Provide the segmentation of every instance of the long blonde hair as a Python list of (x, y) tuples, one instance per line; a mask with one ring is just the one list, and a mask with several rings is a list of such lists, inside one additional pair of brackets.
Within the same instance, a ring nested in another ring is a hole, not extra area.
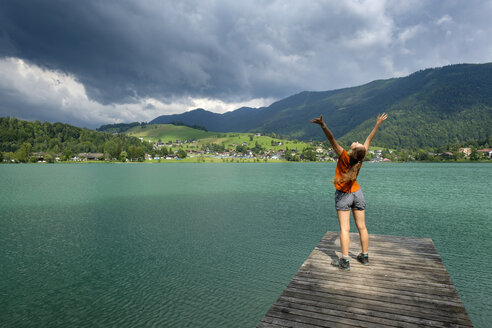
[(339, 184), (350, 181), (355, 181), (357, 177), (359, 171), (366, 154), (366, 150), (364, 146), (358, 147), (352, 149), (350, 155), (349, 154), (350, 160), (350, 167), (347, 173), (342, 174), (342, 178), (338, 179), (334, 178), (334, 184)]

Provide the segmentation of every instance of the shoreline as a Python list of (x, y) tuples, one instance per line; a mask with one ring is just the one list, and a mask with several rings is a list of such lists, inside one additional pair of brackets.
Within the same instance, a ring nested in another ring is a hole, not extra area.
[[(232, 160), (212, 159), (197, 159), (193, 158), (193, 160), (187, 159), (175, 160), (177, 159), (169, 160), (150, 160), (130, 162), (112, 161), (100, 161), (96, 160), (92, 161), (60, 161), (52, 163), (44, 162), (37, 162), (33, 163), (29, 162), (25, 163), (17, 162), (19, 163), (0, 163), (0, 165), (16, 165), (20, 164), (37, 165), (78, 164), (153, 164), (172, 164), (174, 163), (179, 164), (183, 163), (196, 164), (267, 164), (294, 163), (302, 163), (306, 164), (311, 163), (329, 163), (336, 164), (336, 161), (298, 161), (276, 160), (265, 160), (243, 159)], [(380, 161), (376, 162), (370, 161), (365, 161), (364, 164), (409, 164), (428, 163), (445, 164), (449, 163), (462, 164), (475, 164), (492, 163), (492, 160), (480, 160), (478, 161), (409, 161), (405, 162), (401, 161)]]

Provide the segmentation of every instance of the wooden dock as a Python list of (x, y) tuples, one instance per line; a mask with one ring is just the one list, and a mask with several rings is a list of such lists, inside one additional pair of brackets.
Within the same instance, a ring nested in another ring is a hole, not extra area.
[(338, 232), (327, 232), (257, 327), (300, 327), (304, 328), (331, 327), (473, 327), (470, 319), (431, 239), (376, 235), (370, 235), (370, 266), (363, 266), (355, 258), (361, 249), (357, 232), (350, 234), (351, 271), (342, 271), (330, 264), (341, 255)]

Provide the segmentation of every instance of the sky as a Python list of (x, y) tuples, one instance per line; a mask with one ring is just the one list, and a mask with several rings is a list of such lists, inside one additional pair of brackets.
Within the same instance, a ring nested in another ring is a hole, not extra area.
[(324, 91), (361, 85), (374, 80), (405, 76), (421, 69), (464, 63), (484, 63), (492, 61), (492, 0), (443, 1), (423, 0), (388, 1), (380, 0), (238, 1), (180, 0), (94, 0), (74, 1), (52, 0), (2, 0), (0, 4), (0, 117), (8, 116), (22, 119), (69, 123), (78, 126), (93, 128), (110, 123), (147, 122), (161, 115), (182, 113), (199, 107), (220, 114), (243, 106), (260, 107), (303, 91)]

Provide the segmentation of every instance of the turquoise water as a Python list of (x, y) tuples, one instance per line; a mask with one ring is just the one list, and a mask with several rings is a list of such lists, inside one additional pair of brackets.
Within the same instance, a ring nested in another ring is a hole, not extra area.
[[(92, 326), (253, 327), (258, 323), (326, 231), (338, 229), (333, 199), (334, 188), (328, 184), (336, 167), (332, 163), (239, 164), (114, 164), (0, 165), (0, 327), (40, 327)], [(487, 328), (492, 320), (492, 262), (489, 257), (492, 246), (492, 207), (490, 199), (492, 168), (490, 164), (420, 164), (365, 164), (358, 179), (364, 191), (368, 205), (366, 217), (370, 233), (432, 238), (475, 326)]]

